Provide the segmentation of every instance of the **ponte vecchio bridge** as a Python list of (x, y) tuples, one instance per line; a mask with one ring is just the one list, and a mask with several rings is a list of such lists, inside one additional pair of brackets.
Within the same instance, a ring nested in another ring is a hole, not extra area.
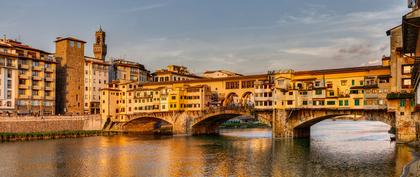
[(320, 121), (339, 116), (346, 116), (356, 120), (371, 120), (383, 122), (395, 128), (397, 139), (401, 141), (409, 141), (416, 137), (415, 122), (410, 112), (415, 108), (409, 103), (413, 100), (412, 94), (392, 93), (393, 88), (389, 66), (388, 65), (377, 66), (309, 71), (280, 71), (267, 74), (213, 79), (201, 79), (184, 81), (151, 83), (141, 84), (129, 82), (125, 83), (112, 83), (108, 89), (102, 90), (101, 102), (102, 116), (105, 121), (104, 129), (114, 131), (145, 132), (158, 132), (162, 127), (174, 134), (196, 135), (218, 133), (218, 128), (223, 122), (238, 116), (252, 116), (268, 123), (273, 127), (273, 136), (277, 138), (310, 137), (310, 127)]

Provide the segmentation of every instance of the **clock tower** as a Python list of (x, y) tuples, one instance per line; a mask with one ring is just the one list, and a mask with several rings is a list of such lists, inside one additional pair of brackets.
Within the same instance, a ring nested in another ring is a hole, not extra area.
[(102, 30), (101, 26), (98, 31), (95, 32), (95, 36), (96, 40), (93, 46), (93, 50), (95, 58), (96, 58), (100, 59), (105, 60), (105, 59), (107, 52), (107, 44), (106, 46), (105, 41), (106, 33)]

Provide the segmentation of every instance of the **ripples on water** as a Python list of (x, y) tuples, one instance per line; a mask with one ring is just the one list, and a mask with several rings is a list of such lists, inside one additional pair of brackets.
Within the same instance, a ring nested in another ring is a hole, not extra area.
[(8, 143), (0, 144), (0, 176), (75, 176), (79, 177), (88, 176), (282, 176), (286, 177), (293, 176), (369, 176), (376, 177), (399, 176), (404, 165), (412, 159), (409, 148), (389, 142), (388, 126), (377, 122), (338, 121), (325, 121), (313, 126), (311, 132), (311, 140), (280, 140), (272, 141), (270, 129), (228, 130), (222, 131), (222, 136), (176, 137), (166, 136), (162, 137), (140, 136), (91, 137), (87, 138)]

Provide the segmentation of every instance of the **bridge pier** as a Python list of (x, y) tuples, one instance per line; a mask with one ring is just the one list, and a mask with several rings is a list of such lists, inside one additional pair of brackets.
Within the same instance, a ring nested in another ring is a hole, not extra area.
[(288, 127), (287, 121), (288, 111), (275, 109), (274, 111), (273, 109), (273, 114), (272, 119), (273, 117), (272, 124), (272, 138), (293, 138), (293, 130), (290, 129), (290, 127)]
[(386, 110), (339, 110), (311, 109), (289, 110), (281, 109), (273, 110), (272, 124), (273, 126), (273, 138), (310, 138), (310, 127), (315, 124), (323, 120), (338, 116), (349, 115), (354, 116), (354, 120), (363, 120), (380, 121), (385, 123), (396, 129), (395, 135), (398, 143), (404, 143), (416, 140), (417, 136), (416, 125), (416, 121), (420, 121), (420, 113), (406, 114), (405, 115), (399, 112), (389, 112)]

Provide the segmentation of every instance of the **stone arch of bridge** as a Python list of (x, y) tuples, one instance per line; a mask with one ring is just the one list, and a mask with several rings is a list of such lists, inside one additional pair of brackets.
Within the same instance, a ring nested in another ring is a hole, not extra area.
[(134, 132), (144, 134), (171, 134), (173, 129), (173, 123), (170, 121), (163, 118), (153, 117), (139, 117), (131, 120), (127, 122), (122, 125), (122, 130), (128, 132)]
[(244, 106), (248, 106), (252, 107), (254, 104), (254, 93), (249, 91), (247, 92), (246, 92), (242, 95), (241, 100), (241, 104)]
[(218, 134), (219, 132), (219, 126), (225, 122), (236, 117), (241, 116), (254, 116), (252, 115), (244, 112), (244, 113), (240, 112), (228, 111), (229, 112), (211, 114), (198, 118), (196, 118), (191, 127), (192, 129), (192, 133), (193, 135), (212, 134)]
[(225, 106), (229, 106), (239, 103), (239, 99), (238, 101), (239, 97), (238, 94), (234, 92), (230, 92), (222, 101), (222, 105)]
[(377, 121), (382, 122), (392, 127), (395, 127), (395, 120), (392, 115), (386, 112), (381, 112), (377, 111), (373, 113), (366, 111), (368, 112), (346, 113), (333, 113), (316, 116), (306, 116), (298, 115), (288, 121), (289, 127), (291, 127), (293, 132), (293, 136), (298, 138), (301, 137), (309, 137), (310, 135), (310, 127), (324, 120), (333, 118), (337, 117), (341, 117), (346, 119), (358, 121), (356, 120), (362, 120)]

